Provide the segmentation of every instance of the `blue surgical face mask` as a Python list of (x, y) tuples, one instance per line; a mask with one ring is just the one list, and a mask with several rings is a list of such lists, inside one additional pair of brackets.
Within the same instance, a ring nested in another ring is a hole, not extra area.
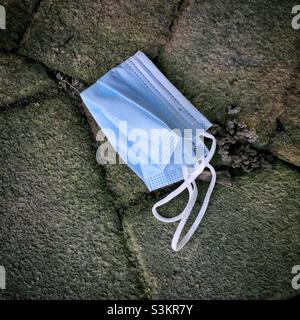
[[(206, 210), (216, 179), (215, 171), (209, 163), (214, 153), (216, 146), (216, 142), (213, 136), (206, 131), (212, 125), (166, 78), (142, 52), (137, 53), (115, 68), (109, 71), (94, 84), (80, 94), (83, 101), (113, 147), (127, 164), (143, 181), (149, 190), (152, 191), (183, 180), (182, 184), (167, 196), (155, 204), (152, 209), (154, 216), (159, 220), (165, 222), (171, 222), (180, 221), (172, 241), (173, 250), (178, 251), (186, 244), (197, 228)], [(211, 171), (212, 177), (208, 190), (199, 213), (193, 224), (185, 236), (179, 241), (184, 226), (195, 204), (198, 192), (195, 180), (206, 167)], [(166, 218), (157, 213), (157, 208), (167, 203), (187, 188), (189, 195), (189, 199), (187, 205), (181, 213), (171, 218)], [(209, 138), (212, 142), (209, 151), (204, 144), (204, 138)], [(184, 134), (188, 131), (189, 135)]]

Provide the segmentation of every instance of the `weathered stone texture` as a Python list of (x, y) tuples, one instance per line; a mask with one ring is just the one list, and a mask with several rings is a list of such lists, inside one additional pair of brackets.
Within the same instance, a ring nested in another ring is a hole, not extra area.
[(286, 104), (286, 96), (295, 74), (295, 70), (299, 67), (299, 57), (300, 33), (291, 28), (291, 10), (294, 5), (294, 1), (272, 1), (272, 5), (268, 0), (244, 1), (205, 1), (191, 1), (174, 26), (172, 39), (167, 45), (159, 59), (159, 65), (167, 75), (210, 120), (224, 124), (228, 106), (232, 105), (241, 108), (238, 118), (249, 127), (256, 130), (258, 136), (257, 145), (263, 147), (268, 145), (276, 130), (276, 120), (283, 112), (285, 108), (290, 109), (291, 105)]
[[(300, 254), (300, 236), (299, 232), (300, 224), (300, 176), (298, 171), (282, 164), (277, 164), (275, 168), (261, 171), (236, 178), (231, 188), (217, 187), (213, 195), (205, 216), (199, 228), (187, 246), (178, 252), (172, 252), (170, 245), (171, 240), (176, 228), (175, 224), (161, 223), (152, 216), (151, 208), (155, 201), (149, 201), (131, 208), (124, 214), (124, 228), (128, 235), (131, 250), (136, 254), (144, 272), (144, 277), (149, 282), (154, 298), (171, 299), (185, 298), (194, 299), (252, 299), (285, 298), (297, 295), (291, 284), (292, 275), (291, 270), (294, 265), (299, 264)], [(182, 197), (178, 200), (174, 200), (159, 211), (166, 214), (178, 214), (184, 207), (187, 200)], [(203, 184), (201, 191), (203, 196), (207, 186)]]
[(31, 27), (28, 31), (23, 42), (23, 53), (67, 74), (84, 80), (89, 83), (94, 81), (101, 75), (140, 49), (152, 57), (157, 55), (169, 37), (169, 28), (180, 0), (164, 1), (157, 0), (153, 1), (140, 0), (134, 1), (110, 1), (94, 0), (90, 1), (56, 0), (42, 2)]
[(17, 48), (18, 45), (21, 40), (24, 33), (28, 24), (30, 23), (32, 15), (38, 4), (39, 0), (1, 0), (1, 5), (5, 8), (6, 16), (6, 29), (0, 29), (0, 47), (10, 50)]
[(12, 103), (24, 98), (32, 96), (39, 92), (48, 90), (56, 84), (49, 77), (45, 69), (37, 63), (29, 61), (22, 57), (12, 54), (8, 54), (0, 51), (0, 75), (1, 79), (0, 92), (0, 107), (6, 104)]
[(277, 121), (278, 131), (280, 131), (273, 139), (271, 147), (272, 152), (280, 158), (291, 163), (295, 165), (300, 166), (300, 67), (296, 72), (293, 83), (292, 84), (287, 95), (285, 108), (284, 111), (278, 119)]
[(123, 299), (143, 297), (144, 294), (135, 269), (130, 262), (130, 254), (126, 247), (117, 213), (114, 211), (113, 202), (105, 183), (101, 168), (96, 162), (87, 127), (76, 107), (72, 105), (67, 97), (63, 96), (29, 105), (6, 110), (0, 112), (0, 146), (2, 162), (0, 170), (1, 183), (0, 188), (0, 260), (7, 273), (7, 289), (0, 292), (0, 298), (9, 299), (76, 299), (80, 298), (89, 299)]

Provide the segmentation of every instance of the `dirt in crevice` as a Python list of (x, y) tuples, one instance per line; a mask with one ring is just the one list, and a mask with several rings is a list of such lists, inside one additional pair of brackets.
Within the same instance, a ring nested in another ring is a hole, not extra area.
[(27, 97), (22, 98), (11, 103), (8, 103), (0, 106), (0, 112), (7, 110), (11, 110), (13, 108), (25, 108), (30, 105), (35, 103), (39, 103), (44, 100), (52, 98), (56, 96), (57, 96), (57, 89), (52, 87), (50, 90), (45, 89), (37, 93)]
[(249, 128), (244, 124), (238, 121), (235, 116), (240, 112), (240, 109), (234, 106), (229, 106), (227, 113), (227, 121), (225, 126), (223, 127), (217, 124), (214, 124), (210, 131), (215, 137), (217, 141), (217, 153), (220, 160), (218, 164), (221, 167), (228, 168), (233, 175), (244, 172), (250, 172), (259, 168), (270, 167), (274, 161), (274, 159), (272, 155), (266, 151), (256, 149), (253, 145), (257, 140), (258, 138), (254, 130)]

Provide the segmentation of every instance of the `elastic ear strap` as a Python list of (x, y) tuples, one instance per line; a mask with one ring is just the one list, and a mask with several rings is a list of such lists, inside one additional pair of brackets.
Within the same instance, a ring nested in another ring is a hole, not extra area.
[(178, 191), (177, 189), (172, 192), (172, 198), (170, 194), (156, 203), (154, 205), (152, 208), (152, 212), (155, 217), (160, 221), (168, 223), (175, 222), (181, 219), (188, 209), (189, 211), (191, 206), (193, 209), (193, 207), (196, 201), (198, 193), (197, 187), (195, 182), (193, 181), (192, 183), (187, 186), (187, 187), (189, 194), (189, 198), (188, 202), (186, 206), (182, 212), (176, 216), (169, 218), (161, 216), (157, 211), (157, 208), (167, 203), (181, 193), (183, 191)]
[(200, 223), (206, 211), (216, 180), (216, 173), (213, 167), (209, 164), (207, 164), (207, 169), (208, 167), (211, 172), (212, 176), (210, 184), (204, 199), (200, 210), (195, 220), (190, 228), (180, 242), (179, 241), (182, 232), (188, 218), (189, 218), (191, 211), (186, 213), (182, 218), (175, 232), (173, 237), (171, 246), (174, 251), (178, 251), (184, 247), (185, 245), (190, 239), (196, 230)]
[[(202, 135), (212, 140), (212, 145), (207, 156), (204, 160), (192, 174), (177, 188), (169, 194), (164, 198), (154, 204), (152, 208), (152, 212), (155, 217), (160, 221), (168, 223), (175, 222), (181, 219), (183, 214), (190, 205), (194, 201), (194, 197), (197, 197), (195, 180), (202, 172), (211, 159), (215, 151), (216, 147), (216, 141), (214, 136), (204, 131)], [(173, 199), (186, 189), (188, 189), (189, 193), (189, 200), (187, 205), (181, 213), (174, 217), (170, 218), (166, 218), (162, 216), (157, 212), (157, 208), (167, 203)], [(194, 190), (191, 189), (192, 186)]]
[[(216, 177), (215, 171), (209, 163), (215, 151), (216, 147), (216, 141), (214, 136), (204, 131), (202, 135), (212, 140), (212, 145), (207, 155), (203, 161), (181, 185), (164, 198), (159, 201), (153, 205), (152, 210), (153, 215), (160, 221), (169, 223), (174, 222), (181, 220), (175, 233), (172, 242), (172, 249), (176, 251), (180, 250), (188, 241), (197, 228), (202, 219), (208, 205), (209, 200), (215, 183)], [(182, 230), (196, 202), (198, 192), (195, 180), (203, 171), (205, 167), (209, 168), (212, 174), (212, 179), (200, 211), (195, 221), (190, 229), (186, 235), (178, 245), (178, 243)], [(167, 203), (173, 199), (186, 189), (188, 189), (189, 195), (189, 199), (187, 204), (183, 211), (175, 217), (167, 218), (162, 216), (157, 212), (157, 208)]]

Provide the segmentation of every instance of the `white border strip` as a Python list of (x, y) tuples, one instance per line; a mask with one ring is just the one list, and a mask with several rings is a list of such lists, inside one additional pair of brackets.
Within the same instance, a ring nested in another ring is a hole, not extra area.
[[(153, 78), (157, 80), (161, 85), (159, 92), (169, 93), (167, 99), (173, 106), (176, 102), (179, 106), (184, 108), (189, 117), (191, 121), (195, 121), (197, 123), (203, 123), (205, 118), (205, 125), (206, 123), (205, 131), (212, 125), (209, 120), (204, 117), (191, 103), (188, 99), (184, 97), (180, 91), (167, 79), (153, 63), (143, 52), (139, 51), (132, 57), (136, 62), (137, 60), (142, 68), (144, 64), (144, 69), (147, 68), (146, 73), (148, 70), (148, 79), (152, 77), (152, 84), (153, 82)], [(166, 96), (166, 94), (163, 95)]]

